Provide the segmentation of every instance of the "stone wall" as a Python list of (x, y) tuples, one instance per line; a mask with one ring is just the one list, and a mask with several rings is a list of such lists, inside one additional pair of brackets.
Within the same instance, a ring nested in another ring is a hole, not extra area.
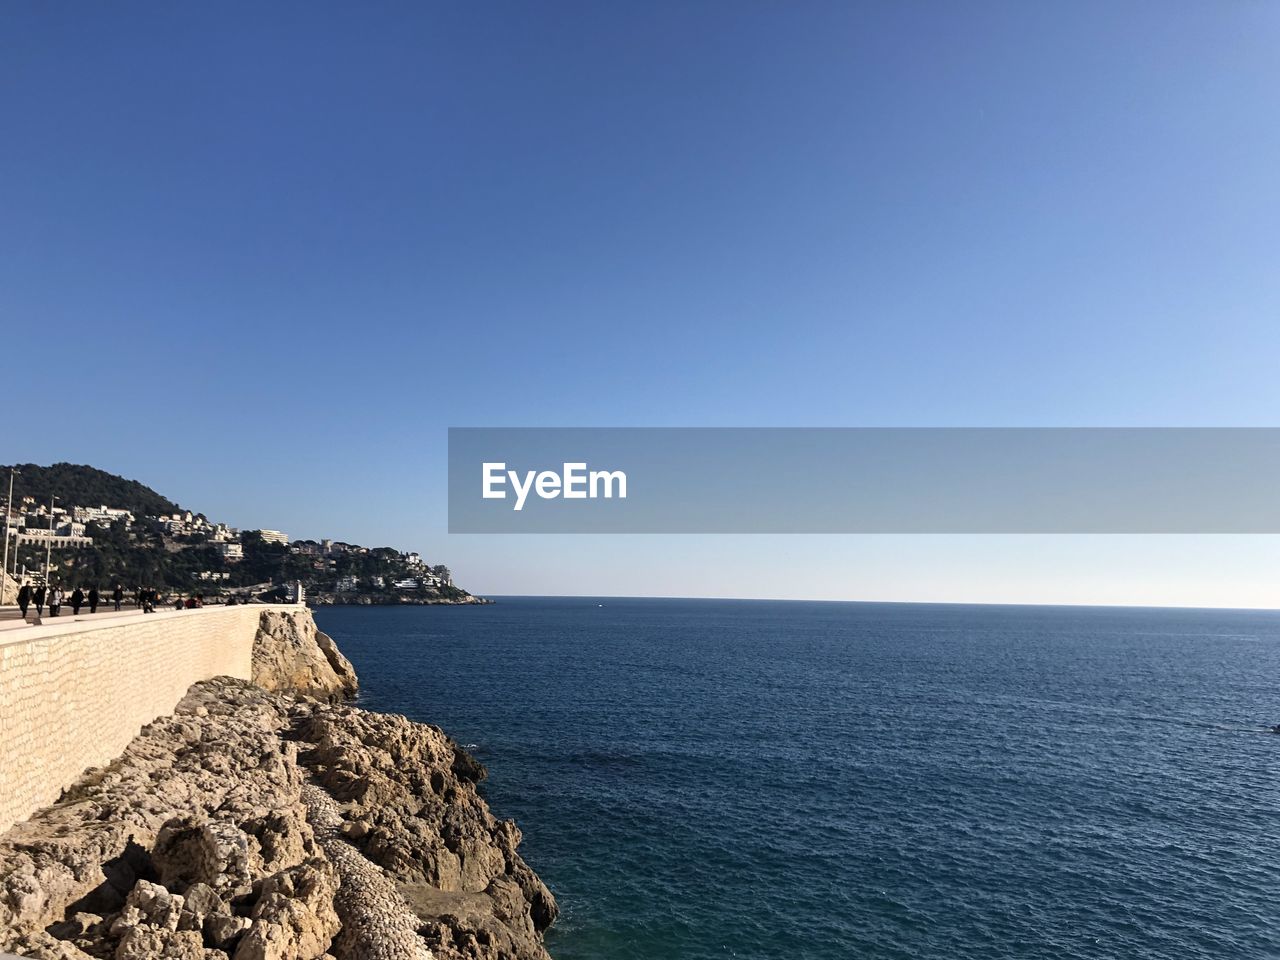
[(0, 632), (0, 834), (41, 807), (50, 804), (89, 767), (105, 765), (118, 756), (146, 723), (171, 712), (193, 683), (221, 675), (250, 680), (254, 641), (263, 611), (276, 611), (311, 620), (309, 610), (293, 605), (251, 605), (156, 613), (57, 623)]

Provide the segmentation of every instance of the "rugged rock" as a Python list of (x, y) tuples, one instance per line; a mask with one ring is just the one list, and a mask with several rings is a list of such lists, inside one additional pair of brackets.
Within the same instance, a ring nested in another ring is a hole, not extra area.
[(154, 960), (159, 957), (168, 960), (204, 960), (205, 954), (201, 937), (198, 933), (187, 931), (178, 932), (150, 926), (135, 926), (126, 931), (113, 955), (116, 960)]
[[(475, 788), (485, 770), (435, 727), (222, 678), (194, 685), (174, 713), (149, 724), (112, 765), (88, 771), (60, 801), (0, 836), (0, 949), (41, 960), (164, 958), (205, 960), (547, 960), (541, 934), (557, 915), (554, 898), (516, 851), (521, 836), (512, 822), (495, 820)], [(354, 674), (328, 638), (296, 621), (265, 615), (254, 663), (261, 682), (281, 690), (296, 686), (328, 700), (354, 689)]]
[(334, 799), (318, 787), (308, 786), (303, 789), (320, 843), (338, 872), (341, 881), (335, 903), (342, 927), (333, 949), (337, 956), (361, 957), (365, 960), (432, 960), (433, 955), (418, 934), (419, 921), (409, 904), (383, 872), (337, 836), (343, 820)]
[(325, 953), (340, 927), (334, 901), (338, 886), (335, 870), (327, 860), (318, 857), (273, 875), (264, 881), (251, 915), (252, 924), (234, 952), (234, 960), (285, 960), (320, 957)]
[(474, 787), (485, 771), (438, 728), (409, 721), (404, 717), (372, 713), (350, 707), (304, 704), (295, 709), (295, 726), (301, 738), (316, 745), (301, 755), (317, 781), (336, 801), (348, 804), (341, 834), (394, 879), (423, 922), (420, 932), (439, 957), (547, 957), (541, 936), (558, 914), (553, 895), (517, 853), (521, 834), (511, 821), (496, 821)]
[(196, 685), (171, 716), (152, 722), (109, 767), (90, 770), (55, 806), (41, 810), (0, 838), (0, 942), (10, 949), (33, 956), (80, 956), (54, 952), (44, 928), (77, 912), (92, 912), (116, 921), (139, 883), (159, 880), (151, 855), (162, 829), (179, 814), (231, 824), (252, 823), (272, 810), (297, 804), (303, 774), (296, 762), (296, 745), (279, 738), (288, 720), (285, 710), (259, 688), (243, 682), (224, 679)]
[(252, 925), (252, 921), (248, 918), (226, 914), (217, 913), (207, 916), (202, 927), (206, 942), (218, 950), (232, 954), (240, 938)]
[(303, 609), (296, 612), (264, 611), (254, 643), (252, 655), (252, 675), (254, 682), (269, 691), (299, 694), (323, 700), (337, 700), (349, 698), (356, 693), (358, 682), (354, 669), (330, 637), (318, 630), (309, 612)]

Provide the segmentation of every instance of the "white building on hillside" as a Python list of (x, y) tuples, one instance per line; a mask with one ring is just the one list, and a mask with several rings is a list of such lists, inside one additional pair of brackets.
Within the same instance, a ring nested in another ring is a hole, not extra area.
[(95, 507), (74, 506), (73, 511), (73, 517), (75, 521), (86, 523), (91, 522), (108, 524), (123, 520), (128, 525), (134, 522), (134, 515), (130, 511), (120, 508), (113, 508), (103, 505)]
[(93, 542), (92, 538), (82, 534), (62, 534), (36, 528), (26, 528), (21, 530), (17, 529), (11, 530), (16, 544), (33, 543), (43, 545), (47, 544), (56, 549), (65, 547), (76, 548), (92, 546)]

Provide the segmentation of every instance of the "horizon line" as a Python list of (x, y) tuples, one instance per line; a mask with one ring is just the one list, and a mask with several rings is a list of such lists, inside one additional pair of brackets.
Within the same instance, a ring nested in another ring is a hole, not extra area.
[(764, 602), (824, 603), (841, 604), (937, 606), (1007, 607), (1064, 607), (1088, 609), (1119, 609), (1237, 611), (1280, 613), (1280, 607), (1258, 606), (1212, 606), (1188, 604), (1108, 603), (1064, 602), (911, 600), (783, 597), (755, 597), (625, 594), (510, 594), (485, 592), (473, 595), (486, 598), (533, 599), (635, 600), (686, 600)]

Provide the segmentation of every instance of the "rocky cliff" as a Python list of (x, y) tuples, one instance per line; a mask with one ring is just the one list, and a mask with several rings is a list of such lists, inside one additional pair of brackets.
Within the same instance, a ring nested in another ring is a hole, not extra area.
[(330, 637), (318, 630), (309, 611), (300, 608), (298, 613), (274, 610), (263, 612), (252, 650), (252, 674), (254, 682), (270, 692), (295, 694), (330, 701), (349, 699), (357, 691), (358, 681), (353, 667)]
[(356, 686), (350, 665), (305, 614), (282, 617), (265, 611), (254, 649), (254, 684), (222, 677), (194, 685), (173, 714), (150, 723), (114, 763), (86, 773), (60, 800), (0, 837), (0, 948), (33, 958), (174, 958), (178, 960), (422, 960), (547, 960), (541, 936), (557, 915), (555, 899), (516, 851), (521, 837), (513, 822), (495, 820), (476, 789), (485, 769), (436, 728), (340, 703)]

